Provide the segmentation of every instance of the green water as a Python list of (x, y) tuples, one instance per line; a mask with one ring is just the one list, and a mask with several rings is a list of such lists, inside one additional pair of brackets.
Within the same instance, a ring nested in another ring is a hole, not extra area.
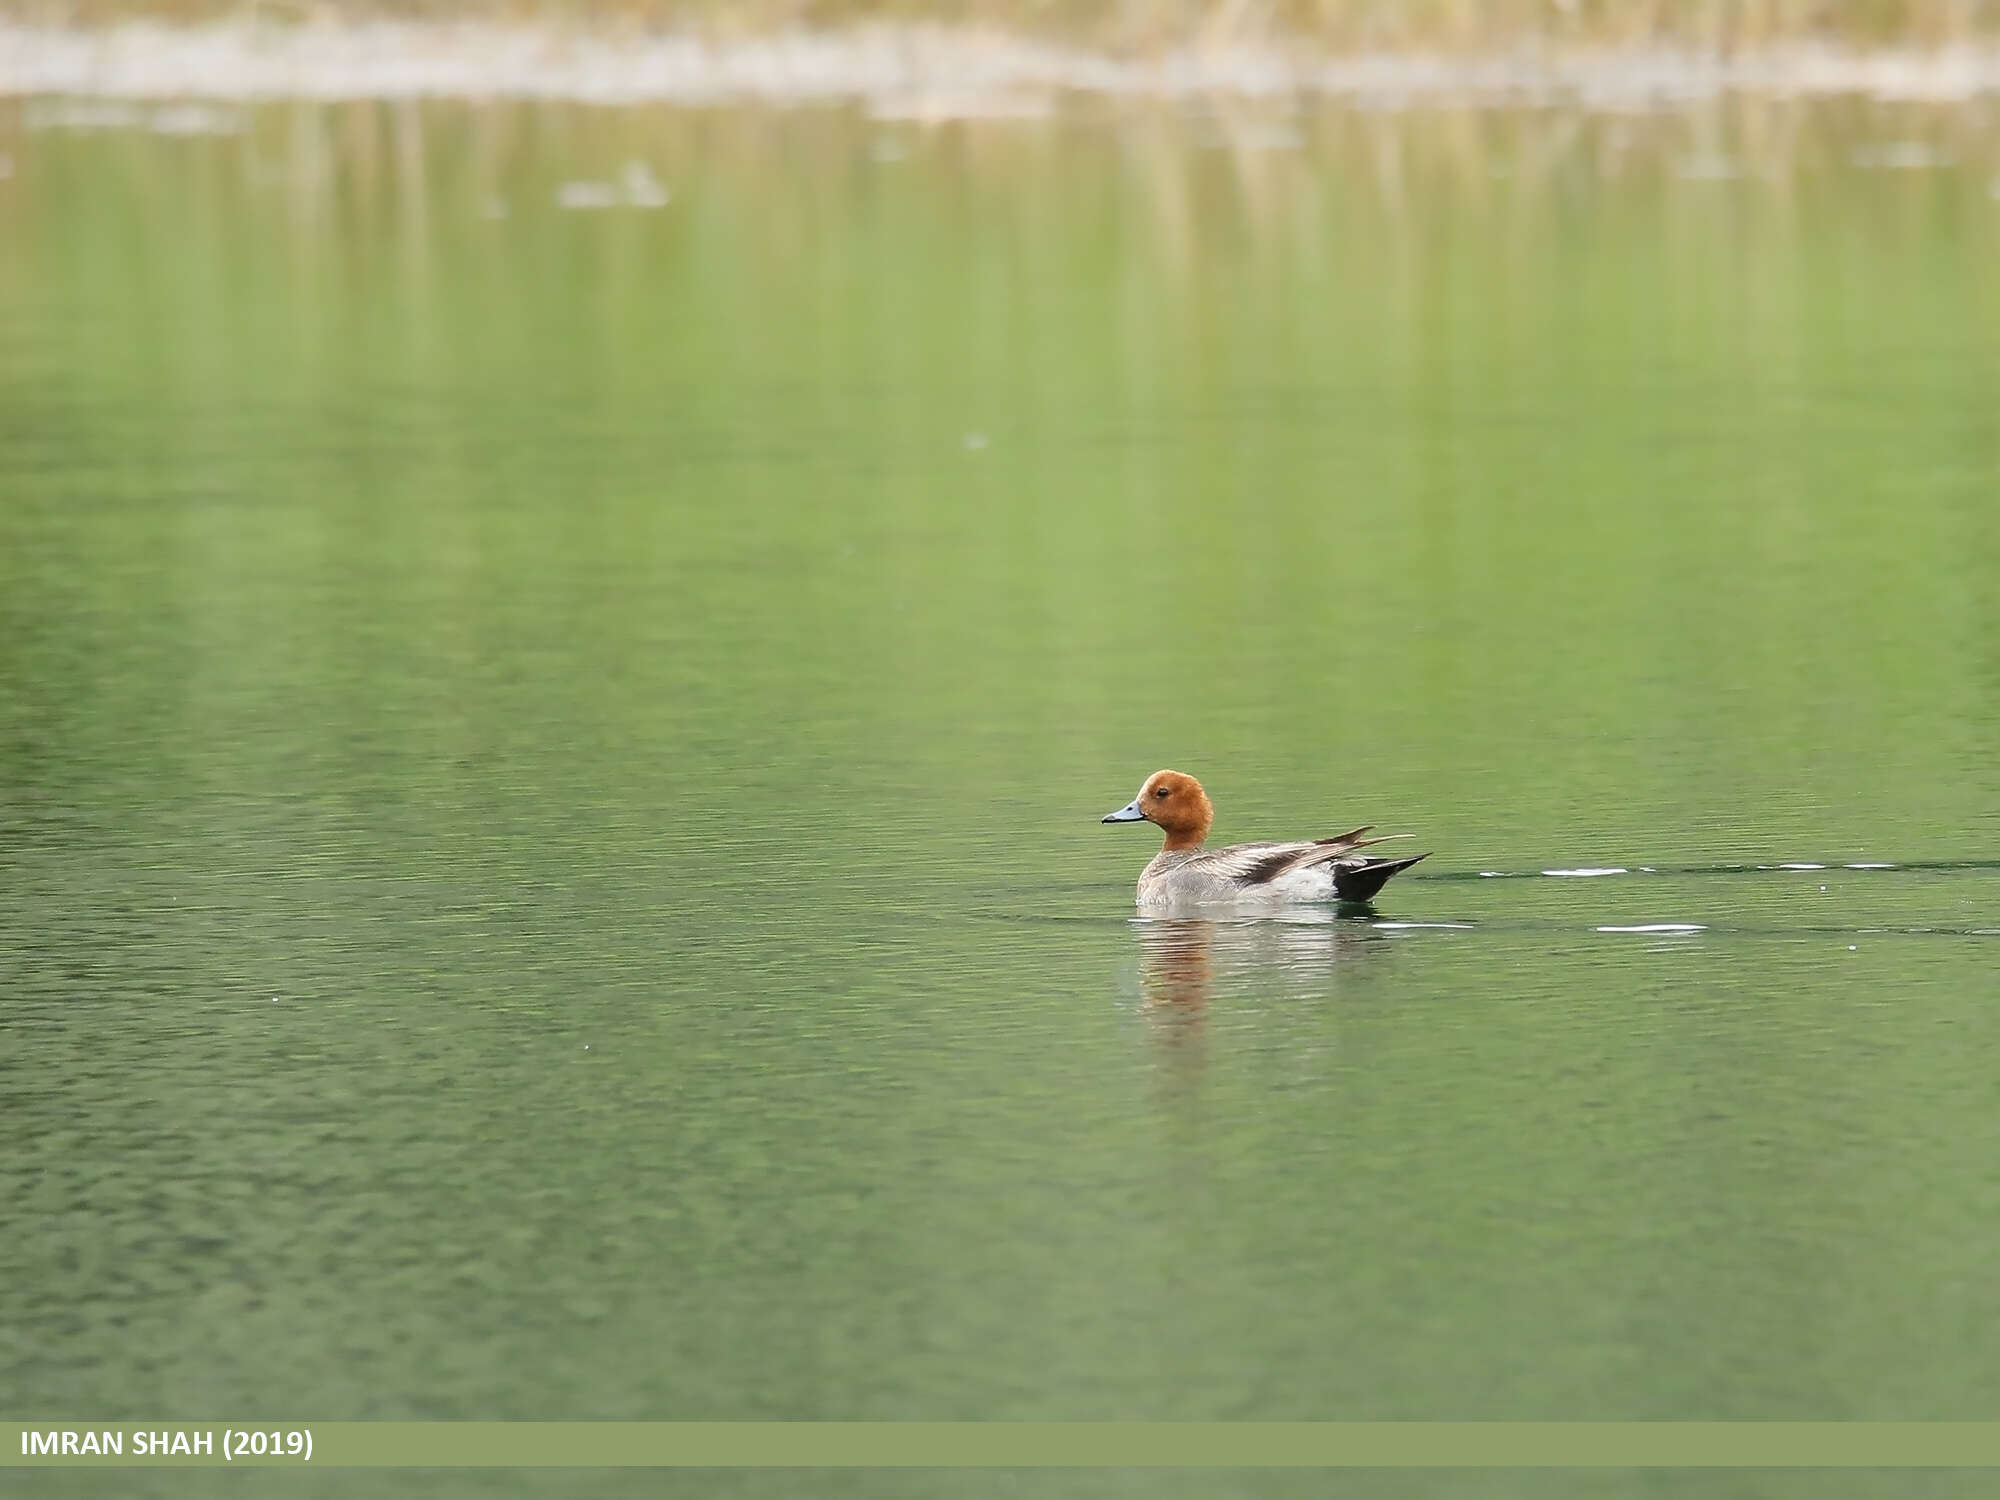
[[(444, 106), (263, 109), (226, 137), (0, 128), (0, 758), (0, 1409), (95, 1418), (1986, 1418), (2000, 1394), (2000, 214), (1970, 125), (1845, 109), (1708, 123), (1737, 177), (1692, 169), (1687, 125), (1465, 115), (1309, 118), (1288, 150), (1233, 149), (1211, 122), (1139, 116), (915, 130), (836, 112), (682, 114)], [(1154, 840), (1098, 821), (1162, 764), (1202, 775), (1228, 838), (1320, 835), (1370, 821), (1434, 849), (1367, 921), (1135, 924), (1130, 887)], [(662, 207), (560, 208), (561, 187), (641, 161), (672, 196)], [(1924, 130), (1959, 156), (1947, 166), (1868, 171), (1853, 153)]]

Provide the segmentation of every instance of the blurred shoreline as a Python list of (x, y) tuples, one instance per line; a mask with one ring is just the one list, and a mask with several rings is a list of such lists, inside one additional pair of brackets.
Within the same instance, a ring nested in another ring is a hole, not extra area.
[(612, 105), (862, 104), (883, 120), (1033, 119), (1056, 113), (1067, 100), (1331, 102), (1376, 109), (1464, 105), (1561, 108), (1611, 114), (1668, 111), (1727, 96), (1867, 99), (1986, 109), (2000, 101), (2000, 46), (1988, 37), (1873, 45), (1807, 38), (1715, 49), (1673, 40), (1556, 42), (1535, 34), (1515, 45), (1476, 50), (1412, 47), (1337, 49), (1322, 38), (1245, 37), (1164, 45), (1142, 52), (1047, 40), (987, 27), (871, 22), (846, 28), (734, 35), (603, 22), (446, 19), (269, 21), (252, 17), (191, 23), (138, 18), (86, 25), (0, 22), (0, 95), (22, 98), (213, 101), (504, 98)]

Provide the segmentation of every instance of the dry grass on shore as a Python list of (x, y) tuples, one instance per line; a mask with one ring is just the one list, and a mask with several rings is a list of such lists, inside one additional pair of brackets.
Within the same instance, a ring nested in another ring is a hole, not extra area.
[(1959, 46), (2000, 36), (2000, 0), (928, 0), (447, 0), (0, 0), (0, 17), (35, 26), (99, 27), (127, 20), (322, 22), (386, 19), (532, 22), (601, 30), (669, 28), (735, 38), (876, 24), (974, 27), (1128, 53), (1170, 48), (1306, 41), (1325, 51), (1502, 51), (1524, 47), (1671, 48), (1718, 54), (1785, 44), (1830, 43), (1850, 48)]

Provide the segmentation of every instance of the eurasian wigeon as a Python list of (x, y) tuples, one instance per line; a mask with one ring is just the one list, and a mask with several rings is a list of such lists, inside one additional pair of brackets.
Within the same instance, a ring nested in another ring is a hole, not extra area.
[(1245, 843), (1209, 852), (1201, 847), (1213, 821), (1213, 807), (1196, 777), (1163, 769), (1148, 777), (1135, 800), (1100, 820), (1105, 823), (1150, 821), (1166, 833), (1163, 850), (1142, 870), (1137, 887), (1137, 902), (1144, 907), (1251, 902), (1333, 900), (1361, 902), (1371, 899), (1393, 875), (1427, 857), (1427, 853), (1397, 858), (1363, 857), (1358, 850), (1402, 835), (1368, 838), (1368, 826), (1317, 841)]

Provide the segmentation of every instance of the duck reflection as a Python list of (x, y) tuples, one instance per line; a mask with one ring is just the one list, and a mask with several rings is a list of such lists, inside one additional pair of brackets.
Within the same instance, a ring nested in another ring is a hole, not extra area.
[(1182, 1087), (1192, 1084), (1205, 1068), (1208, 1009), (1216, 995), (1239, 993), (1260, 1001), (1288, 994), (1304, 999), (1328, 994), (1337, 964), (1350, 963), (1383, 940), (1367, 923), (1339, 918), (1333, 912), (1308, 911), (1283, 919), (1229, 920), (1183, 917), (1138, 918), (1133, 923), (1140, 947), (1139, 998), (1171, 1077)]
[(1349, 962), (1382, 939), (1367, 923), (1339, 918), (1330, 912), (1312, 912), (1281, 919), (1229, 920), (1183, 917), (1138, 918), (1133, 923), (1140, 946), (1140, 996), (1147, 1013), (1160, 1022), (1194, 1023), (1204, 1017), (1218, 984), (1268, 991), (1324, 992), (1338, 963)]
[(1331, 975), (1336, 964), (1379, 942), (1381, 937), (1365, 922), (1340, 919), (1330, 912), (1277, 918), (1223, 920), (1183, 917), (1138, 918), (1133, 922), (1141, 948), (1141, 991), (1147, 1008), (1168, 1008), (1184, 1013), (1201, 1013), (1209, 1001), (1212, 986), (1218, 978), (1278, 979), (1286, 989), (1319, 989)]
[(1179, 1098), (1181, 1107), (1198, 1098), (1197, 1086), (1206, 1066), (1206, 1016), (1214, 973), (1216, 922), (1196, 919), (1158, 918), (1135, 921), (1141, 949), (1139, 996), (1158, 1050), (1159, 1078), (1170, 1099)]
[(1168, 918), (1137, 921), (1141, 951), (1141, 995), (1147, 1010), (1162, 1010), (1185, 1017), (1198, 1017), (1206, 1011), (1214, 965), (1214, 922), (1195, 919)]

